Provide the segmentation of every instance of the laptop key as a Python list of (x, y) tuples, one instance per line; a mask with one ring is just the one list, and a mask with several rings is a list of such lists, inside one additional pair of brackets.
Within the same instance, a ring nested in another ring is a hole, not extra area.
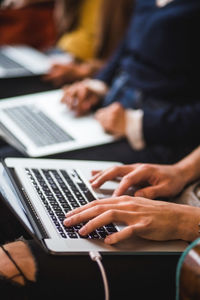
[[(57, 231), (61, 238), (73, 238), (104, 239), (108, 235), (118, 231), (112, 223), (100, 228), (86, 236), (81, 236), (78, 232), (84, 223), (79, 224), (73, 227), (66, 227), (62, 224), (65, 218), (65, 214), (73, 209), (81, 206), (95, 199), (91, 192), (87, 187), (83, 180), (79, 177), (78, 173), (71, 173), (73, 180), (70, 177), (66, 170), (62, 170), (34, 169), (30, 169), (26, 168), (26, 172), (28, 177), (29, 177), (30, 181), (42, 202), (49, 216), (53, 222)], [(77, 172), (74, 169), (73, 172)]]
[(68, 233), (67, 235), (71, 238), (78, 238), (77, 234), (75, 233)]
[(93, 239), (99, 239), (99, 235), (95, 232), (93, 232), (89, 234), (89, 237)]

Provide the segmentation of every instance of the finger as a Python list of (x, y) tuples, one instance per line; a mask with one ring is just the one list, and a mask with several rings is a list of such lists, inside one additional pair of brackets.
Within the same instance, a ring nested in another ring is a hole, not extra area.
[(79, 112), (78, 113), (82, 115), (88, 113), (97, 102), (97, 98), (96, 95), (93, 95), (88, 92), (88, 93), (85, 98), (80, 104), (79, 108)]
[(52, 71), (54, 69), (58, 69), (63, 68), (64, 65), (62, 64), (56, 63), (52, 63), (51, 67)]
[(107, 110), (104, 108), (100, 108), (102, 109), (98, 109), (94, 116), (96, 120), (100, 121), (98, 120), (100, 120), (102, 116), (104, 116)]
[(117, 167), (113, 167), (115, 168), (108, 169), (104, 171), (97, 174), (96, 175), (93, 179), (92, 182), (92, 187), (97, 188), (101, 186), (101, 185), (107, 181), (112, 179), (118, 176), (119, 176), (120, 172), (119, 168)]
[(137, 224), (125, 227), (123, 230), (117, 232), (110, 235), (105, 238), (104, 242), (107, 244), (115, 244), (119, 242), (127, 239), (133, 236), (135, 236), (139, 235), (140, 232), (143, 232), (144, 228), (144, 224), (139, 223)]
[[(138, 164), (134, 164), (123, 166), (122, 166), (125, 172), (124, 175), (125, 175), (129, 172), (133, 171), (134, 170), (140, 166), (139, 162)], [(92, 172), (91, 172), (93, 177), (89, 180), (92, 182), (97, 178), (98, 178), (98, 176), (102, 174), (105, 170), (92, 170)], [(121, 179), (120, 175), (119, 175), (117, 179), (119, 180), (120, 177)], [(126, 171), (127, 169), (127, 173)], [(121, 176), (123, 176), (122, 174)]]
[(104, 183), (109, 180), (111, 180), (119, 176), (123, 176), (130, 172), (131, 169), (132, 171), (132, 167), (130, 166), (116, 166), (111, 168), (110, 168), (98, 174), (97, 175), (95, 179), (95, 180), (92, 181), (92, 185), (94, 188), (98, 188), (99, 187)]
[(141, 189), (137, 190), (134, 195), (137, 197), (142, 197), (146, 198), (153, 199), (163, 196), (164, 196), (163, 187), (163, 185), (156, 185), (158, 186), (148, 187)]
[(63, 93), (64, 93), (69, 89), (70, 85), (69, 84), (65, 84), (62, 88)]
[(56, 78), (52, 80), (52, 84), (56, 87), (60, 87), (65, 83), (65, 79), (61, 77), (57, 78)]
[[(137, 209), (137, 205), (132, 206), (134, 205), (133, 204), (130, 200), (128, 201), (123, 201), (119, 202), (115, 201), (112, 201), (112, 203), (108, 203), (108, 200), (106, 203), (88, 208), (78, 212), (79, 213), (68, 215), (70, 214), (66, 215), (66, 219), (64, 221), (64, 225), (67, 226), (72, 226), (79, 223), (85, 222), (99, 215), (101, 215), (105, 212), (106, 212), (110, 211), (111, 215), (115, 210), (119, 210), (123, 212), (127, 211), (128, 212), (135, 213)], [(129, 219), (127, 217), (127, 223)]]
[(76, 112), (77, 116), (80, 116), (85, 114), (91, 109), (92, 103), (92, 98), (93, 98), (88, 88), (84, 86), (82, 87), (84, 88), (79, 89), (77, 95), (79, 101), (78, 102), (76, 108)]
[(69, 86), (64, 86), (63, 89), (63, 94), (61, 100), (60, 99), (61, 102), (66, 104), (67, 98), (68, 98), (68, 94)]
[(82, 235), (86, 235), (103, 226), (114, 222), (121, 222), (125, 223), (126, 221), (126, 216), (130, 214), (129, 212), (125, 212), (120, 210), (114, 209), (116, 210), (107, 210), (103, 213), (102, 214), (95, 217), (83, 226), (79, 231), (80, 234)]
[(65, 215), (66, 217), (67, 218), (77, 214), (86, 210), (93, 207), (100, 205), (107, 204), (111, 204), (115, 203), (120, 202), (120, 198), (116, 199), (118, 198), (105, 198), (107, 199), (96, 200), (89, 203), (81, 207), (75, 209), (69, 212)]
[(52, 81), (60, 77), (60, 74), (57, 72), (54, 71), (47, 74), (48, 75), (43, 76), (43, 79), (47, 81)]
[(75, 87), (69, 87), (65, 93), (63, 97), (62, 103), (63, 102), (67, 105), (69, 109), (74, 110), (76, 106), (78, 101), (77, 94), (77, 88)]
[(151, 175), (151, 169), (137, 168), (124, 177), (115, 191), (114, 190), (113, 196), (120, 196), (124, 194), (128, 189), (130, 187), (134, 185), (138, 185), (148, 181)]
[(98, 178), (101, 172), (102, 174), (102, 171), (101, 171), (92, 171), (92, 175), (93, 175), (89, 181), (92, 183), (92, 182), (96, 180), (96, 178)]
[(72, 96), (74, 92), (76, 92), (77, 89), (79, 84), (77, 83), (72, 83), (74, 84), (66, 85), (63, 87), (64, 94), (63, 97), (70, 95)]
[(101, 172), (103, 170), (92, 170), (92, 172), (91, 172), (93, 176)]
[(72, 99), (71, 103), (71, 107), (70, 107), (76, 114), (76, 116), (81, 116), (83, 113), (82, 104), (85, 100), (86, 102), (86, 93), (85, 88), (84, 88), (81, 87), (76, 89), (75, 98), (73, 94), (71, 98)]
[(111, 219), (115, 214), (115, 211), (123, 211), (121, 212), (128, 210), (128, 206), (127, 208), (125, 204), (120, 204), (118, 205), (117, 203), (109, 204), (104, 204), (99, 206), (91, 207), (83, 211), (82, 211), (75, 215), (69, 217), (64, 220), (64, 225), (68, 227), (71, 226), (85, 222), (89, 220), (93, 220), (97, 217), (100, 216), (104, 216), (103, 218), (99, 219), (98, 220), (102, 222), (100, 226), (98, 222), (92, 221), (94, 222), (88, 221), (92, 224), (90, 227), (87, 227), (89, 231), (92, 225), (94, 227), (96, 226), (99, 227), (104, 225), (108, 223), (105, 222), (107, 222), (106, 217)]
[(105, 115), (101, 115), (103, 116), (98, 117), (97, 121), (99, 122), (105, 132), (109, 134), (115, 134), (115, 130), (113, 128), (113, 124), (111, 120), (110, 120), (108, 116)]

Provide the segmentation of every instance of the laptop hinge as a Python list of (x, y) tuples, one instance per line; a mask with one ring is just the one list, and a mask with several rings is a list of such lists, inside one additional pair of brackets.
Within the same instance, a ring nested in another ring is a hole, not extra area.
[(7, 129), (5, 125), (1, 122), (0, 123), (0, 128), (2, 128), (3, 134), (2, 138), (8, 141), (8, 143), (9, 143), (19, 150), (24, 154), (26, 155), (26, 153), (27, 147), (22, 143), (21, 142), (16, 136), (12, 134), (10, 130)]

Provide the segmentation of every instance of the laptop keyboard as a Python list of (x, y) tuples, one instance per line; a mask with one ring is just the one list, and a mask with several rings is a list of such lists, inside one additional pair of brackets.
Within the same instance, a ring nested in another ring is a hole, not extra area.
[(41, 111), (33, 106), (22, 105), (24, 106), (20, 106), (9, 108), (3, 109), (4, 113), (6, 113), (17, 125), (31, 140), (36, 146), (40, 147), (47, 146), (60, 143), (71, 141), (73, 140), (73, 138)]
[(33, 169), (25, 168), (26, 172), (30, 180), (41, 200), (48, 214), (55, 226), (57, 231), (62, 238), (70, 238), (74, 239), (81, 238), (100, 239), (104, 239), (108, 235), (117, 231), (117, 230), (113, 223), (99, 228), (85, 237), (79, 235), (78, 231), (83, 225), (83, 223), (76, 225), (77, 226), (66, 227), (62, 224), (65, 218), (65, 214), (70, 211), (76, 208), (86, 204), (96, 199), (95, 198), (79, 175), (76, 170), (71, 170), (69, 173), (65, 170), (39, 169)]
[(26, 70), (23, 66), (14, 61), (5, 55), (1, 53), (0, 54), (0, 66), (6, 69), (19, 69)]

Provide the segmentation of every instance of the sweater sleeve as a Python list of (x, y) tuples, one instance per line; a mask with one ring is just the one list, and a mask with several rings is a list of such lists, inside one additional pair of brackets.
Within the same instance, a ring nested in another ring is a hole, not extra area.
[(125, 37), (124, 39), (120, 44), (117, 49), (111, 57), (104, 68), (98, 73), (94, 76), (94, 78), (105, 82), (107, 85), (111, 85), (112, 80), (118, 69), (120, 64), (119, 64), (122, 58), (124, 52), (125, 46), (125, 39), (126, 41)]
[(174, 107), (173, 105), (167, 108), (160, 108), (155, 110), (144, 108), (143, 111), (144, 112), (143, 119), (143, 134), (146, 144), (165, 144), (172, 145), (180, 144), (184, 145), (193, 144), (199, 144), (200, 138), (200, 100), (199, 102), (177, 106)]

